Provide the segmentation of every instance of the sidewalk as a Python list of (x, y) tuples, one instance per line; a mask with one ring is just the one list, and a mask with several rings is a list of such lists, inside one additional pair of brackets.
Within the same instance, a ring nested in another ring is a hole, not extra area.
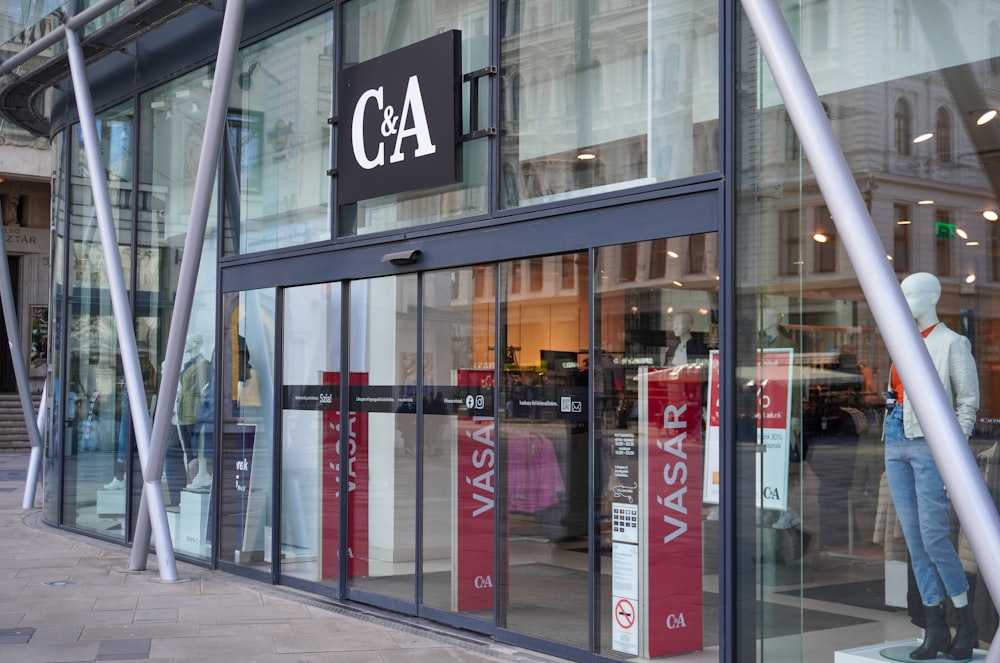
[[(256, 663), (486, 663), (492, 661), (537, 662), (558, 660), (441, 627), (328, 603), (312, 596), (179, 562), (178, 574), (190, 582), (161, 584), (153, 554), (148, 572), (128, 573), (129, 549), (54, 528), (42, 522), (40, 508), (22, 510), (28, 454), (0, 454), (0, 659), (3, 663), (133, 661), (190, 663), (196, 661)], [(40, 487), (35, 502), (42, 503)]]

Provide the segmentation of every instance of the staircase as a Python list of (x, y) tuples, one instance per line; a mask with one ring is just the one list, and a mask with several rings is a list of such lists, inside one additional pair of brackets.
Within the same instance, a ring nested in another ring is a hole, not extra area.
[[(8, 453), (26, 451), (30, 449), (30, 442), (25, 423), (24, 415), (21, 406), (20, 398), (17, 393), (0, 393), (0, 453)], [(37, 415), (40, 398), (40, 394), (33, 394), (32, 398), (34, 411)]]

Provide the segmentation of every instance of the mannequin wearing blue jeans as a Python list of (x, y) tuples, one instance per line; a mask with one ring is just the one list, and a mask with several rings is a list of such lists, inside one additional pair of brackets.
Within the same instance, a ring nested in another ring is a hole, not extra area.
[[(941, 650), (949, 660), (969, 660), (977, 640), (977, 629), (968, 600), (968, 583), (958, 555), (950, 538), (950, 500), (926, 440), (912, 410), (903, 385), (899, 403), (889, 407), (884, 424), (885, 459), (886, 473), (895, 508), (903, 531), (913, 571), (925, 610), (927, 625), (923, 642), (909, 657), (918, 660), (934, 659)], [(927, 273), (917, 273), (906, 278), (901, 285), (905, 297), (947, 393), (951, 397), (959, 421), (968, 436), (971, 432), (979, 399), (978, 379), (969, 341), (946, 327), (938, 320), (936, 309), (941, 290), (937, 278)], [(945, 594), (951, 598), (959, 618), (958, 630), (953, 641), (945, 619), (944, 602)]]

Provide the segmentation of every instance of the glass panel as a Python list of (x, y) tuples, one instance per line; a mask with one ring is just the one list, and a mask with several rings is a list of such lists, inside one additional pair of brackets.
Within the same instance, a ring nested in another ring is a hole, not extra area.
[(271, 561), (273, 440), (274, 412), (273, 408), (275, 293), (273, 288), (225, 294), (223, 298), (223, 367), (220, 404), (222, 428), (221, 442), (221, 507), (220, 514), (221, 540), (219, 548), (220, 559), (241, 565), (267, 570)]
[(66, 219), (66, 174), (63, 148), (65, 132), (61, 132), (52, 139), (52, 172), (51, 209), (52, 219), (59, 221), (52, 224), (51, 241), (51, 289), (49, 294), (48, 361), (47, 367), (52, 373), (47, 377), (48, 421), (42, 431), (44, 448), (42, 479), (42, 505), (44, 518), (50, 523), (58, 523), (59, 497), (61, 493), (62, 457), (67, 439), (69, 415), (76, 416), (75, 403), (70, 410), (64, 398), (66, 394), (63, 366), (64, 346), (62, 331), (66, 329), (63, 308), (66, 302), (65, 243), (66, 225), (61, 221)]
[(511, 207), (552, 201), (691, 176), (718, 170), (718, 3), (708, 0), (631, 0), (627, 2), (540, 2), (529, 0), (501, 2), (501, 207)]
[(423, 391), (423, 605), (470, 614), (492, 621), (494, 598), (495, 487), (496, 455), (494, 444), (494, 415), (495, 267), (490, 265), (428, 273), (424, 276), (423, 321), (424, 386)]
[(509, 600), (502, 610), (499, 622), (502, 627), (578, 647), (588, 647), (588, 510), (589, 462), (586, 355), (589, 344), (589, 305), (587, 253), (572, 254), (576, 276), (574, 288), (563, 289), (564, 256), (549, 256), (535, 259), (540, 265), (538, 282), (526, 292), (514, 293), (511, 278), (514, 263), (501, 263), (501, 288), (500, 333), (503, 367), (498, 407), (503, 496), (507, 507), (507, 547), (499, 550), (506, 576), (500, 587)]
[(348, 514), (348, 576), (350, 585), (376, 594), (410, 602), (415, 602), (415, 528), (416, 460), (413, 445), (416, 427), (417, 378), (421, 368), (417, 353), (417, 275), (409, 275), (352, 282), (351, 286), (350, 399), (353, 438), (348, 448), (350, 475)]
[[(489, 9), (487, 0), (353, 0), (344, 4), (343, 49), (345, 67), (365, 61), (451, 29), (462, 30), (462, 72), (471, 72), (489, 65)], [(339, 213), (338, 236), (361, 235), (481, 214), (487, 212), (487, 139), (480, 139), (462, 144), (463, 177), (461, 183), (426, 191), (409, 192), (373, 199), (342, 207)], [(487, 100), (488, 78), (483, 78), (480, 87), (480, 110), (479, 127), (487, 127)], [(470, 82), (463, 83), (463, 131), (469, 132)]]
[[(70, 233), (69, 277), (72, 282), (68, 323), (68, 355), (66, 383), (66, 432), (63, 449), (64, 460), (63, 515), (65, 524), (119, 538), (125, 538), (126, 491), (124, 482), (127, 457), (128, 423), (123, 421), (124, 382), (107, 278), (107, 267), (102, 250), (82, 138), (76, 125), (71, 132)], [(97, 116), (100, 146), (126, 285), (130, 282), (131, 235), (130, 198), (132, 190), (133, 120), (131, 103), (107, 111)], [(145, 376), (152, 381), (155, 371), (146, 356), (143, 365)]]
[[(242, 50), (238, 84), (231, 89), (227, 137), (222, 152), (227, 193), (229, 197), (226, 254), (267, 250), (330, 239), (329, 192), (330, 125), (326, 121), (331, 114), (333, 43), (332, 11)], [(181, 93), (182, 87), (170, 102), (184, 113), (204, 113), (205, 104)], [(201, 77), (211, 84), (211, 75)], [(198, 91), (207, 95), (208, 87)]]
[[(190, 221), (190, 213), (209, 92), (199, 84), (210, 74), (205, 67), (139, 97), (142, 130), (139, 163), (139, 185), (135, 207), (138, 220), (136, 263), (137, 284), (136, 311), (137, 334), (141, 349), (155, 368), (163, 364), (184, 245)], [(198, 272), (191, 318), (186, 333), (185, 352), (174, 410), (174, 426), (169, 427), (164, 468), (164, 486), (176, 552), (206, 558), (211, 554), (209, 512), (215, 442), (214, 434), (216, 269), (218, 247), (215, 199), (213, 195)], [(141, 488), (140, 468), (135, 463), (133, 481), (136, 499)], [(176, 100), (183, 99), (189, 104), (182, 113)]]
[[(716, 233), (602, 248), (598, 250), (595, 285), (597, 346), (593, 370), (600, 521), (597, 610), (600, 616), (598, 652), (611, 656), (632, 655), (643, 661), (701, 650), (698, 660), (717, 660), (719, 587), (718, 580), (719, 426), (718, 405), (707, 400), (710, 360), (718, 383), (718, 254)], [(642, 620), (634, 619), (641, 607), (645, 613)]]
[[(853, 648), (879, 649), (904, 641), (904, 655), (915, 648), (928, 612), (921, 606), (947, 594), (948, 625), (957, 627), (953, 609), (967, 599), (981, 626), (967, 641), (992, 641), (998, 616), (983, 590), (981, 571), (949, 509), (939, 510), (941, 580), (927, 581), (920, 559), (928, 547), (914, 537), (906, 507), (913, 496), (886, 466), (932, 472), (935, 468), (896, 459), (899, 420), (913, 417), (908, 399), (887, 410), (885, 396), (892, 363), (855, 275), (857, 269), (840, 246), (848, 235), (842, 229), (832, 251), (817, 249), (819, 220), (830, 221), (814, 172), (822, 166), (788, 150), (780, 119), (787, 113), (772, 77), (751, 39), (739, 58), (740, 162), (736, 247), (739, 385), (737, 438), (740, 510), (740, 577), (759, 580), (738, 585), (740, 605), (756, 605), (756, 613), (741, 616), (756, 621), (757, 660), (827, 660)], [(809, 72), (898, 279), (924, 272), (942, 288), (933, 313), (941, 323), (925, 341), (932, 349), (947, 328), (969, 339), (977, 374), (959, 389), (941, 372), (954, 394), (978, 392), (978, 411), (954, 402), (985, 475), (992, 477), (1000, 411), (996, 333), (1000, 322), (997, 215), (996, 121), (976, 122), (988, 109), (1000, 107), (994, 56), (1000, 7), (984, 0), (953, 2), (894, 2), (859, 21), (857, 12), (841, 3), (800, 2), (800, 12), (785, 14), (800, 42)], [(763, 426), (766, 366), (791, 353), (791, 367), (781, 371), (792, 395), (784, 426)], [(799, 244), (798, 264), (788, 265), (789, 253), (773, 241), (781, 215)], [(913, 453), (924, 446), (919, 428), (905, 426), (905, 448)], [(933, 478), (918, 480), (919, 495), (942, 483)], [(933, 517), (918, 507), (920, 527), (930, 527)], [(754, 455), (759, 435), (766, 437), (767, 452)], [(748, 25), (740, 24), (737, 34), (750, 34)], [(918, 582), (907, 583), (910, 565)], [(756, 645), (744, 642), (747, 657)], [(996, 485), (987, 488), (996, 501)]]
[(339, 433), (340, 429), (341, 286), (335, 283), (285, 289), (284, 293), (282, 426), (281, 461), (282, 519), (281, 573), (335, 587), (338, 579), (340, 515)]

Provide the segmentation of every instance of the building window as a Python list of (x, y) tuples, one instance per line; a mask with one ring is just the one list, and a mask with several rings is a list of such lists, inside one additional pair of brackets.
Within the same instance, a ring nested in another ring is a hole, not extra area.
[(780, 274), (789, 275), (799, 273), (802, 263), (800, 213), (799, 209), (779, 211), (779, 266), (778, 270)]
[(706, 235), (702, 234), (698, 234), (689, 236), (688, 247), (688, 264), (687, 274), (704, 274), (707, 270), (706, 239)]
[(785, 147), (785, 161), (796, 161), (800, 158), (801, 150), (801, 145), (796, 131), (788, 114), (786, 112), (784, 130), (785, 139), (784, 143)]
[(937, 112), (935, 125), (936, 155), (937, 160), (944, 162), (952, 162), (952, 122), (950, 112), (944, 107), (940, 107)]
[(813, 239), (815, 246), (815, 272), (820, 273), (831, 273), (836, 271), (837, 237), (835, 227), (829, 211), (824, 205), (816, 209)]
[(896, 103), (894, 115), (894, 128), (895, 148), (898, 154), (906, 156), (910, 155), (911, 135), (911, 121), (912, 115), (909, 103), (907, 100), (901, 98)]
[(562, 256), (561, 264), (562, 274), (562, 279), (561, 288), (565, 290), (574, 289), (576, 282), (576, 254), (567, 254)]
[(989, 26), (989, 61), (990, 73), (994, 75), (1000, 75), (1000, 22), (993, 20)]
[(817, 53), (821, 53), (827, 51), (829, 44), (829, 6), (827, 0), (815, 0), (809, 9), (810, 31), (810, 42), (809, 47), (812, 52)]
[(667, 239), (658, 239), (650, 242), (649, 275), (649, 280), (663, 279), (666, 275), (667, 245)]
[(530, 292), (537, 292), (541, 291), (544, 284), (544, 258), (533, 258), (529, 260), (529, 288)]
[(895, 204), (894, 209), (893, 246), (892, 260), (895, 271), (899, 273), (910, 273), (910, 241), (912, 220), (909, 205)]
[(619, 247), (621, 253), (620, 264), (620, 274), (619, 281), (623, 283), (628, 283), (636, 281), (637, 271), (637, 252), (638, 244), (634, 243), (629, 243)]
[(895, 46), (898, 51), (905, 52), (910, 50), (910, 14), (908, 1), (904, 0), (897, 0), (894, 4), (894, 11), (893, 22)]
[[(500, 100), (500, 150), (503, 160), (515, 163), (514, 172), (532, 175), (501, 183), (503, 208), (527, 206), (718, 171), (718, 150), (704, 150), (711, 140), (696, 141), (696, 134), (710, 139), (718, 122), (715, 112), (705, 115), (699, 109), (718, 108), (718, 86), (713, 83), (719, 76), (717, 52), (717, 24), (704, 24), (703, 17), (717, 13), (716, 2), (694, 0), (690, 9), (680, 13), (669, 3), (640, 0), (626, 3), (619, 0), (604, 5), (594, 2), (500, 2), (500, 22), (508, 31), (500, 41), (500, 67), (522, 77), (521, 101), (515, 111), (510, 99)], [(503, 86), (507, 97), (516, 93), (512, 81)], [(510, 174), (501, 170), (501, 179), (508, 180)], [(556, 54), (539, 58), (541, 52)]]
[(950, 210), (935, 210), (935, 267), (937, 276), (950, 276), (952, 272), (952, 248), (954, 233), (954, 226)]

